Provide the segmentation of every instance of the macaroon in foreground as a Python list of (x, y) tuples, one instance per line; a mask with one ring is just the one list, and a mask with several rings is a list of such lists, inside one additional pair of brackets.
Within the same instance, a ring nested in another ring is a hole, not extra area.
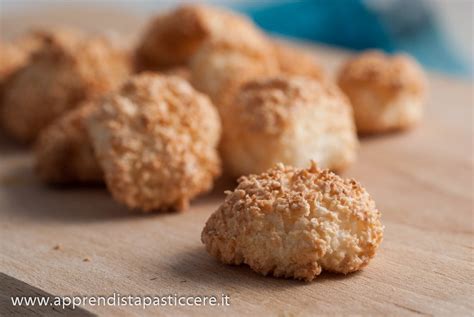
[(262, 174), (241, 177), (236, 190), (228, 192), (224, 203), (209, 218), (202, 232), (201, 239), (210, 254), (226, 264), (247, 264), (255, 271), (262, 274), (310, 281), (317, 277), (323, 270), (345, 274), (359, 270), (366, 266), (375, 254), (383, 236), (383, 226), (381, 222), (381, 215), (367, 191), (354, 180), (344, 179), (327, 170), (319, 170), (313, 161), (308, 169), (298, 169), (280, 164)]
[(233, 101), (220, 112), (223, 122), (223, 136), (220, 148), (226, 173), (235, 177), (252, 173), (261, 173), (280, 162), (297, 167), (306, 167), (311, 160), (315, 160), (320, 167), (340, 171), (355, 160), (358, 143), (351, 108), (346, 98), (336, 86), (307, 77), (297, 76), (281, 75), (274, 77), (267, 77), (246, 83), (241, 87)]
[(377, 51), (368, 51), (348, 61), (341, 69), (338, 76), (338, 84), (350, 100), (354, 110), (355, 120), (358, 132), (364, 134), (382, 133), (390, 131), (406, 129), (415, 125), (421, 119), (426, 96), (426, 81), (424, 73), (418, 63), (407, 55), (397, 55), (389, 56)]
[(143, 73), (129, 79), (119, 90), (106, 96), (93, 114), (87, 121), (87, 127), (99, 162), (104, 172), (107, 186), (115, 199), (131, 208), (144, 211), (175, 209), (181, 210), (187, 208), (190, 200), (197, 195), (212, 188), (214, 178), (220, 174), (220, 160), (216, 149), (220, 136), (221, 129), (218, 114), (208, 97), (194, 90), (187, 81), (175, 76), (166, 76), (150, 73)]

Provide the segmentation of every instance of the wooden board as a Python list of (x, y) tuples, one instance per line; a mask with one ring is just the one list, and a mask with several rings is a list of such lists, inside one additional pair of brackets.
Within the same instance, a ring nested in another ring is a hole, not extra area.
[[(222, 265), (208, 255), (200, 241), (200, 233), (206, 220), (223, 200), (222, 190), (230, 184), (222, 184), (212, 193), (196, 200), (188, 212), (180, 214), (135, 215), (114, 202), (103, 187), (56, 189), (45, 187), (36, 180), (32, 167), (32, 155), (25, 149), (19, 148), (3, 140), (0, 146), (0, 272), (54, 295), (110, 295), (115, 292), (125, 295), (164, 295), (169, 294), (192, 295), (229, 294), (231, 307), (156, 307), (145, 310), (135, 307), (82, 307), (88, 311), (101, 315), (223, 315), (256, 315), (301, 316), (318, 314), (469, 315), (474, 311), (473, 222), (473, 84), (430, 73), (429, 80), (431, 92), (424, 120), (418, 128), (410, 132), (363, 139), (357, 162), (342, 175), (358, 179), (373, 196), (383, 214), (383, 221), (386, 227), (384, 241), (376, 257), (366, 269), (359, 273), (343, 276), (324, 273), (311, 283), (259, 276), (245, 266), (237, 267)], [(318, 54), (328, 69), (334, 69), (349, 53), (305, 45)], [(0, 315), (8, 313), (6, 306), (0, 306)], [(0, 282), (0, 290), (9, 283)]]

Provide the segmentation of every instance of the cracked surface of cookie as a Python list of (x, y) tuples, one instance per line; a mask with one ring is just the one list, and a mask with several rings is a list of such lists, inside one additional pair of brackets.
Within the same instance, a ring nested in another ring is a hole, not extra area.
[(383, 236), (383, 227), (380, 213), (366, 190), (353, 180), (343, 179), (328, 170), (319, 170), (313, 161), (308, 169), (298, 169), (280, 164), (260, 175), (251, 175), (240, 178), (236, 190), (228, 192), (224, 203), (209, 218), (202, 232), (201, 238), (209, 253), (224, 263), (237, 265), (245, 263), (258, 273), (310, 281), (317, 277), (322, 270), (346, 274), (362, 269), (374, 256)]
[(265, 78), (249, 82), (242, 87), (232, 103), (221, 112), (224, 129), (220, 148), (226, 172), (235, 177), (252, 173), (261, 173), (279, 162), (298, 167), (304, 167), (313, 159), (322, 167), (334, 170), (342, 170), (355, 159), (358, 142), (353, 121), (351, 108), (345, 96), (334, 85), (317, 81), (308, 77), (294, 76), (290, 77), (285, 75)]
[(91, 115), (95, 107), (94, 101), (85, 101), (78, 108), (70, 111), (54, 121), (54, 122), (41, 132), (35, 145), (36, 163), (36, 171), (39, 177), (43, 182), (57, 185), (81, 183), (98, 183), (103, 182), (103, 174), (94, 153), (90, 139), (85, 127), (85, 121), (87, 117)]
[(368, 51), (351, 59), (345, 63), (338, 74), (338, 84), (350, 100), (353, 107), (357, 129), (361, 133), (378, 133), (409, 128), (419, 122), (422, 116), (426, 95), (426, 81), (424, 73), (416, 61), (410, 57), (402, 54), (389, 56), (377, 51)]
[(209, 39), (226, 38), (236, 41), (252, 42), (257, 46), (263, 37), (251, 20), (239, 14), (215, 7), (188, 4), (180, 6), (176, 9), (155, 17), (150, 24), (136, 50), (136, 61), (138, 70), (154, 70), (165, 67), (185, 65), (202, 44)]
[(220, 161), (216, 148), (220, 135), (220, 122), (217, 112), (208, 97), (194, 90), (189, 83), (179, 77), (145, 73), (133, 77), (124, 84), (119, 91), (110, 94), (103, 99), (98, 109), (86, 122), (100, 164), (104, 171), (107, 185), (115, 199), (134, 209), (145, 211), (173, 209), (186, 209), (191, 198), (212, 188), (214, 178), (220, 173)]
[(207, 42), (193, 57), (191, 61), (191, 82), (195, 88), (210, 96), (211, 99), (219, 110), (225, 107), (227, 103), (231, 101), (242, 84), (246, 82), (262, 76), (267, 76), (275, 74), (279, 72), (278, 64), (270, 44), (266, 42), (262, 42), (257, 46), (250, 43), (238, 42), (231, 40), (223, 39), (219, 40)]
[(39, 132), (60, 115), (78, 106), (81, 101), (103, 93), (118, 86), (129, 73), (129, 63), (123, 50), (115, 48), (106, 38), (98, 37), (87, 37), (80, 33), (62, 31), (50, 32), (44, 32), (38, 35), (42, 42), (32, 55), (28, 63), (19, 69), (9, 78), (4, 87), (4, 105), (2, 109), (3, 126), (10, 136), (21, 142), (31, 142), (38, 136)]

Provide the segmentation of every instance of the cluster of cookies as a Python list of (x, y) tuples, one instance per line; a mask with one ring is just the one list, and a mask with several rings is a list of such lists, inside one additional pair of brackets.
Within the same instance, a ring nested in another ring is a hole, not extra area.
[(209, 219), (202, 233), (202, 240), (210, 253), (224, 262), (235, 264), (245, 263), (260, 273), (311, 280), (323, 270), (346, 273), (362, 269), (374, 255), (383, 235), (380, 213), (366, 191), (355, 180), (344, 180), (329, 170), (341, 171), (355, 160), (358, 143), (357, 133), (376, 133), (409, 127), (420, 119), (425, 89), (422, 71), (414, 61), (404, 55), (391, 57), (375, 52), (365, 53), (346, 63), (339, 73), (337, 84), (332, 82), (314, 56), (271, 40), (246, 17), (217, 8), (186, 5), (155, 17), (133, 49), (103, 36), (92, 36), (71, 30), (34, 32), (12, 43), (3, 43), (0, 67), (0, 121), (5, 132), (19, 142), (35, 144), (37, 175), (47, 184), (61, 184), (105, 182), (114, 198), (136, 211), (185, 210), (194, 197), (211, 189), (220, 172), (239, 179), (237, 188), (230, 192), (222, 205)]

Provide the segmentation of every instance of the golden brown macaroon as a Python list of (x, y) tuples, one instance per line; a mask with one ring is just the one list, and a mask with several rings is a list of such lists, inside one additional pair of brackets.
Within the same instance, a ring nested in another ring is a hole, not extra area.
[(49, 30), (41, 29), (33, 29), (10, 41), (0, 41), (0, 83), (7, 77), (28, 62), (31, 53), (32, 53), (37, 49), (42, 46), (45, 37), (51, 36), (60, 37), (71, 37), (79, 34), (74, 30), (66, 28), (54, 29)]
[(165, 75), (173, 76), (177, 76), (189, 82), (191, 79), (191, 70), (188, 68), (190, 67), (182, 66), (178, 66), (176, 67), (172, 67), (167, 69), (161, 72)]
[[(0, 118), (2, 116), (1, 109), (3, 102), (4, 85), (8, 78), (12, 73), (25, 64), (28, 58), (28, 54), (20, 47), (14, 43), (0, 42)], [(0, 119), (0, 126), (2, 121), (1, 119)]]
[(290, 46), (291, 45), (280, 43), (273, 43), (274, 48), (279, 67), (281, 72), (290, 75), (298, 75), (311, 77), (318, 80), (325, 79), (324, 70), (322, 66), (315, 55), (298, 48)]
[(41, 132), (35, 145), (36, 155), (36, 171), (39, 177), (43, 182), (57, 185), (83, 183), (98, 183), (103, 182), (103, 173), (95, 156), (89, 136), (86, 130), (85, 123), (86, 118), (90, 116), (96, 106), (93, 101), (87, 101), (82, 103), (79, 107), (63, 115)]
[(4, 42), (6, 43), (0, 43), (0, 84), (3, 80), (3, 79), (9, 75), (26, 62), (28, 57), (28, 53), (19, 46), (14, 43)]
[(77, 32), (66, 32), (41, 33), (41, 44), (32, 55), (29, 62), (13, 74), (5, 85), (4, 98), (4, 105), (2, 109), (2, 119), (5, 130), (15, 139), (22, 142), (29, 142), (35, 140), (41, 130), (62, 114), (78, 106), (82, 101), (103, 93), (118, 86), (129, 73), (129, 62), (124, 52), (120, 49), (116, 49), (106, 38), (99, 37), (89, 38)]
[(338, 78), (338, 84), (351, 101), (353, 107), (357, 129), (361, 133), (378, 133), (409, 128), (414, 125), (421, 119), (426, 93), (426, 81), (422, 70), (415, 60), (406, 55), (399, 55), (389, 56), (377, 51), (369, 51), (347, 61), (340, 71)]
[(3, 103), (3, 93), (5, 84), (13, 73), (27, 63), (31, 53), (37, 48), (38, 44), (36, 37), (29, 34), (21, 37), (10, 42), (0, 42), (0, 108)]
[(114, 198), (132, 208), (144, 211), (174, 209), (186, 209), (191, 198), (212, 188), (214, 178), (220, 173), (220, 162), (216, 148), (220, 135), (220, 122), (217, 112), (207, 96), (197, 92), (183, 79), (173, 76), (165, 76), (149, 73), (144, 73), (133, 77), (125, 83), (119, 91), (110, 94), (102, 100), (97, 111), (86, 122), (98, 160), (105, 173), (105, 181)]
[(208, 95), (220, 111), (228, 103), (232, 100), (235, 94), (243, 83), (263, 76), (267, 76), (279, 73), (278, 63), (273, 53), (272, 46), (267, 43), (261, 42), (259, 46), (248, 45), (250, 43), (237, 42), (232, 40), (222, 39), (208, 42), (194, 55), (191, 61), (191, 82), (196, 89), (200, 90)]
[(252, 22), (247, 18), (232, 12), (213, 7), (187, 4), (155, 17), (151, 22), (136, 49), (136, 62), (138, 70), (154, 70), (187, 64), (190, 58), (200, 47), (207, 40), (219, 38), (225, 38), (240, 41), (250, 42), (257, 46), (263, 37)]
[(220, 149), (226, 172), (235, 177), (252, 173), (261, 173), (280, 162), (297, 167), (304, 167), (313, 159), (323, 168), (341, 170), (354, 161), (358, 144), (351, 108), (346, 98), (336, 86), (318, 81), (308, 77), (296, 76), (276, 76), (248, 82), (241, 88), (233, 102), (221, 113), (224, 127)]
[(255, 271), (261, 274), (312, 281), (323, 270), (345, 274), (359, 270), (366, 266), (374, 256), (383, 236), (383, 226), (381, 222), (381, 215), (367, 191), (354, 180), (344, 179), (327, 170), (319, 170), (313, 162), (308, 169), (298, 169), (280, 164), (262, 174), (241, 177), (236, 190), (226, 192), (227, 196), (224, 203), (209, 218), (202, 232), (201, 239), (210, 254), (226, 264), (247, 264)]

